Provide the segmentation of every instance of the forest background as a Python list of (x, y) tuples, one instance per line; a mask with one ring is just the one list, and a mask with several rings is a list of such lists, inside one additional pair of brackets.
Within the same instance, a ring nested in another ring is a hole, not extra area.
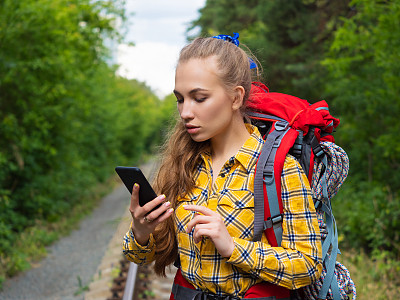
[[(124, 1), (51, 0), (2, 0), (0, 6), (0, 281), (29, 267), (29, 262), (45, 254), (44, 247), (72, 228), (79, 218), (90, 210), (111, 184), (109, 180), (116, 165), (133, 165), (144, 159), (148, 153), (156, 151), (174, 118), (175, 105), (173, 95), (159, 100), (145, 84), (114, 75), (117, 67), (112, 65), (105, 41), (123, 41), (123, 35), (117, 23), (126, 20)], [(339, 1), (317, 0), (208, 0), (187, 31), (197, 27), (201, 35), (240, 33), (240, 40), (252, 50), (262, 64), (264, 80), (271, 90), (295, 95), (313, 102), (323, 99), (328, 101), (333, 115), (340, 118), (341, 123), (335, 135), (337, 143), (345, 149), (350, 159), (350, 174), (332, 204), (339, 228), (342, 259), (350, 265), (361, 294), (377, 293), (369, 299), (388, 299), (400, 292), (400, 195), (400, 139), (398, 118), (400, 114), (400, 0), (386, 1), (369, 0)]]

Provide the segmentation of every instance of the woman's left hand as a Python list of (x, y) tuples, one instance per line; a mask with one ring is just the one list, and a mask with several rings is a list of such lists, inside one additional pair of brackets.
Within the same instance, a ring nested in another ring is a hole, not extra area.
[(197, 212), (192, 220), (188, 223), (186, 231), (188, 233), (190, 233), (194, 227), (194, 231), (193, 236), (195, 244), (196, 243), (200, 242), (203, 236), (209, 237), (211, 239), (220, 255), (224, 257), (230, 257), (232, 254), (235, 246), (233, 240), (226, 227), (221, 216), (217, 213), (208, 208), (203, 206), (193, 205), (183, 205), (184, 209), (192, 211)]

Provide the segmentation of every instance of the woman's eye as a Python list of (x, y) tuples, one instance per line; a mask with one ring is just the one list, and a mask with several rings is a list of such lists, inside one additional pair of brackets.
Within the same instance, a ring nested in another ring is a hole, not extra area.
[(176, 102), (178, 103), (182, 103), (185, 101), (183, 99), (177, 98)]
[(207, 98), (208, 97), (205, 97), (201, 98), (195, 98), (195, 101), (198, 102), (202, 102), (206, 100)]

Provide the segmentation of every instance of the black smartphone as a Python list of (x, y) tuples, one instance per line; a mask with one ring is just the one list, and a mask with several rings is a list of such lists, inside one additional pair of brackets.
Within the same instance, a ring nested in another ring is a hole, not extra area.
[[(152, 200), (157, 197), (157, 196), (150, 184), (140, 169), (136, 167), (132, 167), (116, 166), (115, 170), (119, 176), (130, 193), (132, 193), (132, 190), (135, 183), (138, 183), (140, 187), (139, 192), (139, 206), (143, 206)], [(159, 206), (153, 209), (153, 210), (159, 207)]]

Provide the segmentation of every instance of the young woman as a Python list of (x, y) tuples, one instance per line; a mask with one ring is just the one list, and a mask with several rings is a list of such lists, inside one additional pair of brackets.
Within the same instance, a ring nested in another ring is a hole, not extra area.
[[(320, 277), (322, 267), (319, 228), (308, 182), (298, 163), (289, 154), (286, 158), (281, 179), (284, 211), (282, 247), (271, 247), (264, 235), (259, 243), (253, 241), (254, 199), (254, 178), (256, 162), (264, 142), (256, 127), (246, 123), (246, 104), (249, 97), (252, 78), (250, 64), (254, 63), (238, 45), (237, 37), (222, 36), (197, 39), (182, 49), (176, 69), (175, 91), (180, 119), (166, 146), (161, 166), (155, 181), (155, 189), (161, 195), (141, 208), (138, 203), (138, 184), (134, 186), (131, 199), (132, 224), (124, 239), (123, 250), (126, 257), (137, 264), (145, 264), (155, 261), (155, 271), (159, 274), (165, 274), (165, 268), (179, 259), (180, 263), (171, 299), (237, 299), (244, 298), (270, 299), (290, 298), (290, 291), (308, 285)], [(161, 208), (151, 210), (162, 202)]]

